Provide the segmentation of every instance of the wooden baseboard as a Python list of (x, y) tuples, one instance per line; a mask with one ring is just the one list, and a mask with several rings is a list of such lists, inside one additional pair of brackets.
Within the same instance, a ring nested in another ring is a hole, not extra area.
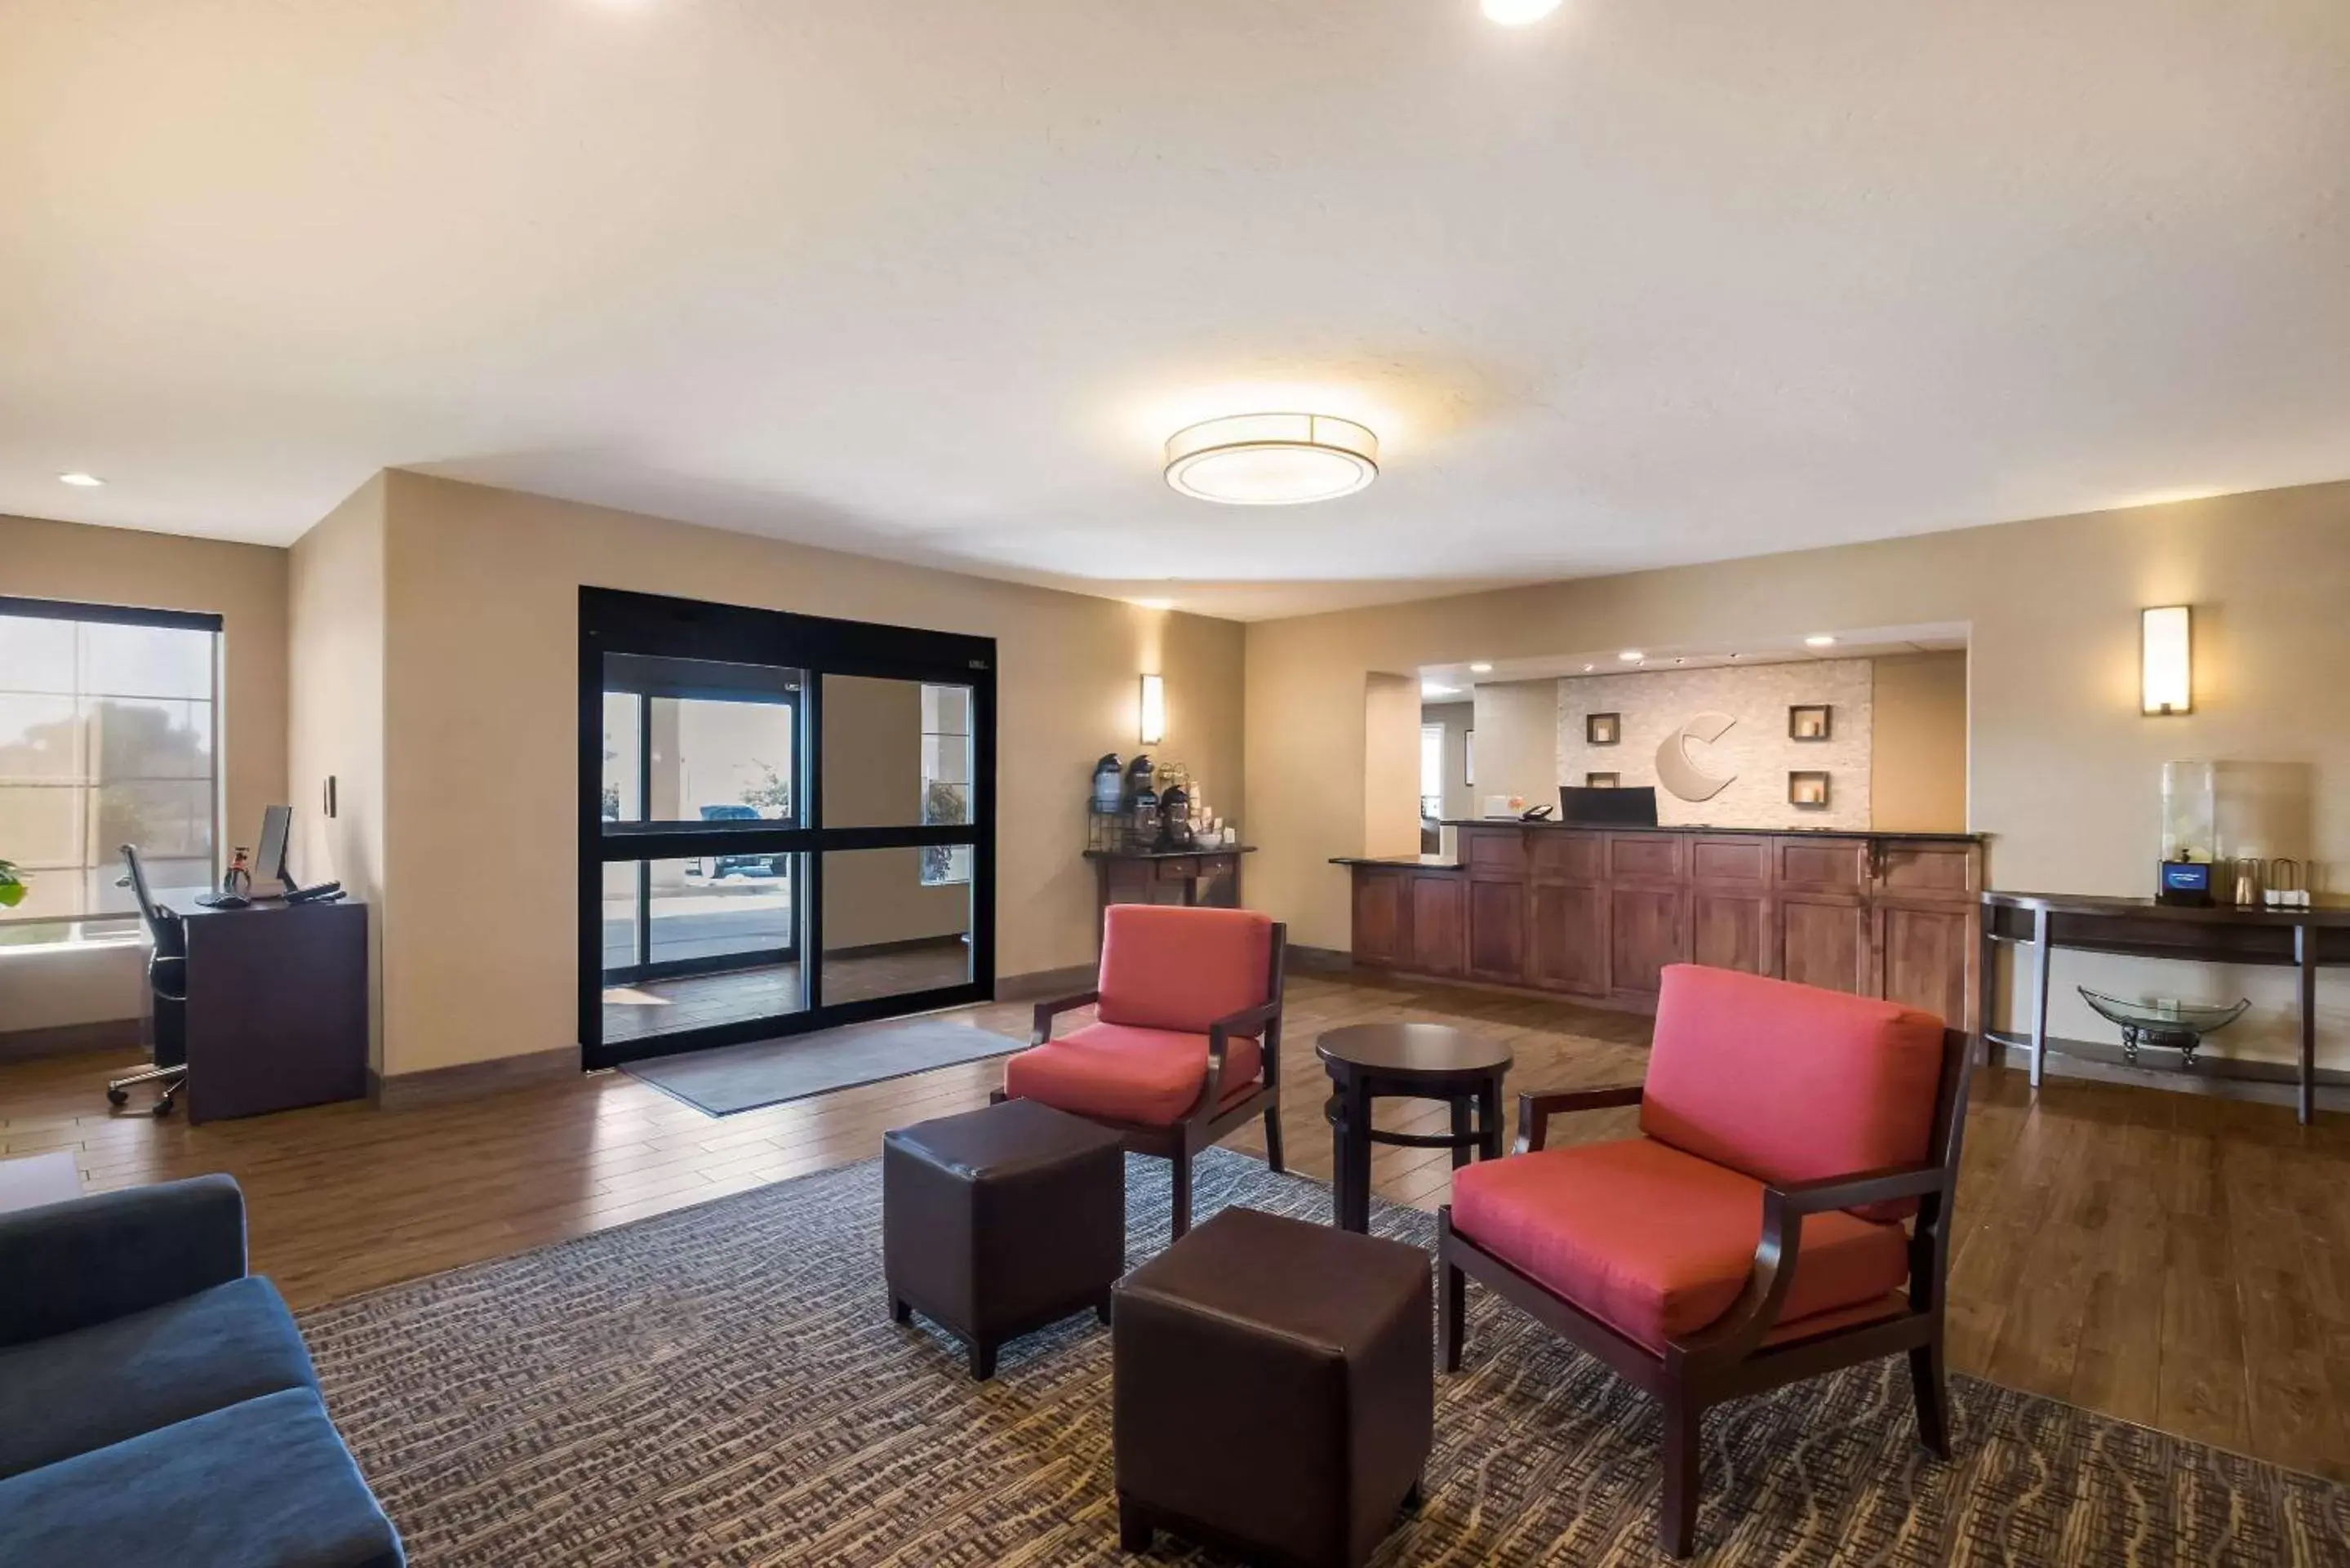
[(1043, 999), (1068, 995), (1092, 989), (1097, 975), (1097, 965), (1086, 964), (998, 978), (994, 991), (995, 1001), (1007, 1002)]
[(141, 1048), (144, 1039), (143, 1019), (131, 1018), (0, 1032), (0, 1064), (72, 1054)]
[(371, 1067), (368, 1075), (368, 1097), (379, 1109), (403, 1110), (546, 1085), (578, 1075), (582, 1072), (580, 1050), (575, 1045), (417, 1072), (385, 1075)]
[(1285, 961), (1288, 969), (1323, 974), (1348, 974), (1354, 971), (1355, 964), (1350, 952), (1291, 942), (1285, 949)]

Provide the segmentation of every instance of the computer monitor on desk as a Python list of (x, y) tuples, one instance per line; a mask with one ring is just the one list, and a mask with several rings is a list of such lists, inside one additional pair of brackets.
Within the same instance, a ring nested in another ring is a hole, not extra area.
[(274, 891), (281, 894), (296, 886), (286, 864), (290, 830), (291, 806), (272, 805), (265, 808), (257, 857), (253, 868), (256, 896), (266, 896), (271, 890), (261, 885), (275, 881), (278, 886)]
[(328, 902), (342, 898), (339, 882), (326, 882), (305, 888), (296, 883), (287, 863), (292, 810), (289, 805), (266, 806), (257, 857), (252, 868), (255, 897), (272, 897), (268, 885), (273, 879), (277, 885), (274, 894), (289, 903)]

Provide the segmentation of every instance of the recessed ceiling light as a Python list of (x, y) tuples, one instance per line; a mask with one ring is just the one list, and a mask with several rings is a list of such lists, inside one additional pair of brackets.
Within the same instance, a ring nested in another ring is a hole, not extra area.
[(1805, 646), (1815, 648), (1826, 647), (1835, 645), (1838, 639), (1835, 636), (1826, 634), (1814, 634), (1804, 638)]
[(61, 473), (57, 477), (61, 483), (77, 487), (100, 487), (105, 482), (99, 478), (86, 472), (76, 471)]
[(1620, 661), (1635, 663), (1644, 661), (1645, 656), (1642, 651), (1636, 649), (1627, 649), (1619, 652), (1617, 657)]
[(1596, 665), (1591, 663), (1585, 663), (1582, 668), (1584, 672), (1593, 672), (1596, 669)]
[(1541, 19), (1558, 8), (1562, 0), (1482, 0), (1482, 9), (1488, 19), (1503, 26), (1523, 26)]
[(1469, 667), (1471, 673), (1480, 674), (1491, 673), (1494, 667), (1491, 662), (1481, 662), (1471, 663)]
[(1672, 662), (1677, 666), (1684, 665), (1687, 662), (1685, 659), (1676, 657)]
[(1378, 442), (1371, 430), (1353, 421), (1316, 413), (1248, 414), (1207, 421), (1179, 430), (1166, 443), (1164, 475), (1171, 487), (1193, 498), (1230, 504), (1266, 505), (1295, 504), (1336, 498), (1365, 488), (1378, 476)]

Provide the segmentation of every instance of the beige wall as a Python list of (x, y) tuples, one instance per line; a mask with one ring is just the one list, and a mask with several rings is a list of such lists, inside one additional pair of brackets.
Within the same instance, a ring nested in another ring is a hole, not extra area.
[(1492, 795), (1522, 795), (1529, 808), (1548, 803), (1556, 808), (1558, 689), (1556, 680), (1481, 683), (1472, 692), (1478, 773), (1466, 816), (1482, 815), (1482, 801)]
[[(2350, 686), (2339, 675), (2350, 657), (2350, 484), (2330, 484), (1961, 531), (1871, 544), (1252, 624), (1248, 628), (1247, 774), (1256, 843), (1251, 899), (1290, 923), (1295, 940), (1335, 949), (1347, 942), (1347, 878), (1326, 857), (1358, 851), (1364, 840), (1353, 694), (1367, 670), (1554, 654), (1562, 648), (1716, 643), (1809, 628), (1970, 623), (1970, 826), (1991, 834), (1991, 875), (2003, 887), (2143, 895), (2157, 850), (2159, 763), (2181, 756), (2309, 762), (2320, 780), (2314, 853), (2340, 889), (2350, 878)], [(2179, 601), (2197, 606), (2197, 712), (2163, 721), (2140, 717), (2136, 698), (2139, 607)], [(2262, 1012), (2218, 1039), (2227, 1049), (2274, 1050), (2291, 1023), (2274, 976), (2126, 965), (2111, 983), (2191, 995), (2251, 992)], [(2340, 986), (2329, 978), (2323, 1002), (2329, 1058), (2350, 1059)], [(2058, 1025), (2077, 1034), (2098, 1029), (2071, 1002)], [(2056, 977), (2064, 993), (2094, 966), (2064, 960)], [(1480, 688), (1480, 769), (1489, 747)]]
[[(380, 1070), (384, 1033), (382, 959), (387, 924), (394, 916), (385, 876), (387, 841), (384, 805), (386, 730), (386, 483), (379, 473), (296, 541), (290, 552), (288, 616), (291, 655), (288, 750), (295, 810), (294, 874), (306, 884), (339, 880), (351, 897), (369, 904), (370, 1061)], [(336, 817), (324, 815), (326, 780), (336, 780)]]
[(1870, 760), (1872, 826), (1880, 831), (1951, 831), (1966, 825), (1967, 730), (1967, 655), (1962, 651), (1939, 651), (1874, 659), (1873, 750)]
[[(577, 1039), (577, 843), (572, 807), (577, 753), (577, 592), (582, 583), (991, 636), (999, 639), (999, 972), (1011, 975), (1085, 964), (1094, 954), (1094, 878), (1082, 856), (1090, 769), (1101, 753), (1135, 750), (1139, 673), (1155, 670), (1168, 679), (1169, 736), (1153, 754), (1187, 763), (1220, 812), (1247, 824), (1241, 770), (1243, 630), (1237, 625), (802, 547), (653, 518), (395, 472), (388, 476), (387, 879), (395, 907), (385, 931), (386, 1071), (396, 1074), (572, 1045)], [(411, 887), (423, 889), (411, 917), (398, 907)], [(1358, 674), (1349, 706), (1362, 712)]]
[[(286, 603), (287, 556), (282, 549), (0, 515), (0, 595), (218, 613), (224, 618), (219, 751), (222, 767), (221, 846), (253, 843), (265, 805), (286, 800), (287, 649)], [(57, 953), (0, 955), (0, 1030), (72, 1025), (140, 1015), (143, 953), (128, 947), (73, 956)]]
[(1419, 854), (1420, 820), (1417, 790), (1420, 701), (1418, 677), (1372, 672), (1364, 677), (1365, 764), (1360, 774), (1366, 829), (1361, 852), (1368, 855), (1399, 856)]

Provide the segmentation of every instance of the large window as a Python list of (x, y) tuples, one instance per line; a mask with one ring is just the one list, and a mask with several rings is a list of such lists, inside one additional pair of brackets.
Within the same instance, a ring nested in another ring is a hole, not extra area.
[(201, 887), (213, 882), (217, 860), (217, 616), (119, 609), (0, 597), (0, 858), (17, 863), (28, 886), (27, 897), (5, 915), (11, 921), (73, 919), (132, 910), (130, 892), (117, 888), (122, 844), (139, 846), (153, 888)]
[(1423, 819), (1441, 817), (1444, 788), (1444, 728), (1439, 724), (1423, 724), (1420, 731), (1420, 813)]

